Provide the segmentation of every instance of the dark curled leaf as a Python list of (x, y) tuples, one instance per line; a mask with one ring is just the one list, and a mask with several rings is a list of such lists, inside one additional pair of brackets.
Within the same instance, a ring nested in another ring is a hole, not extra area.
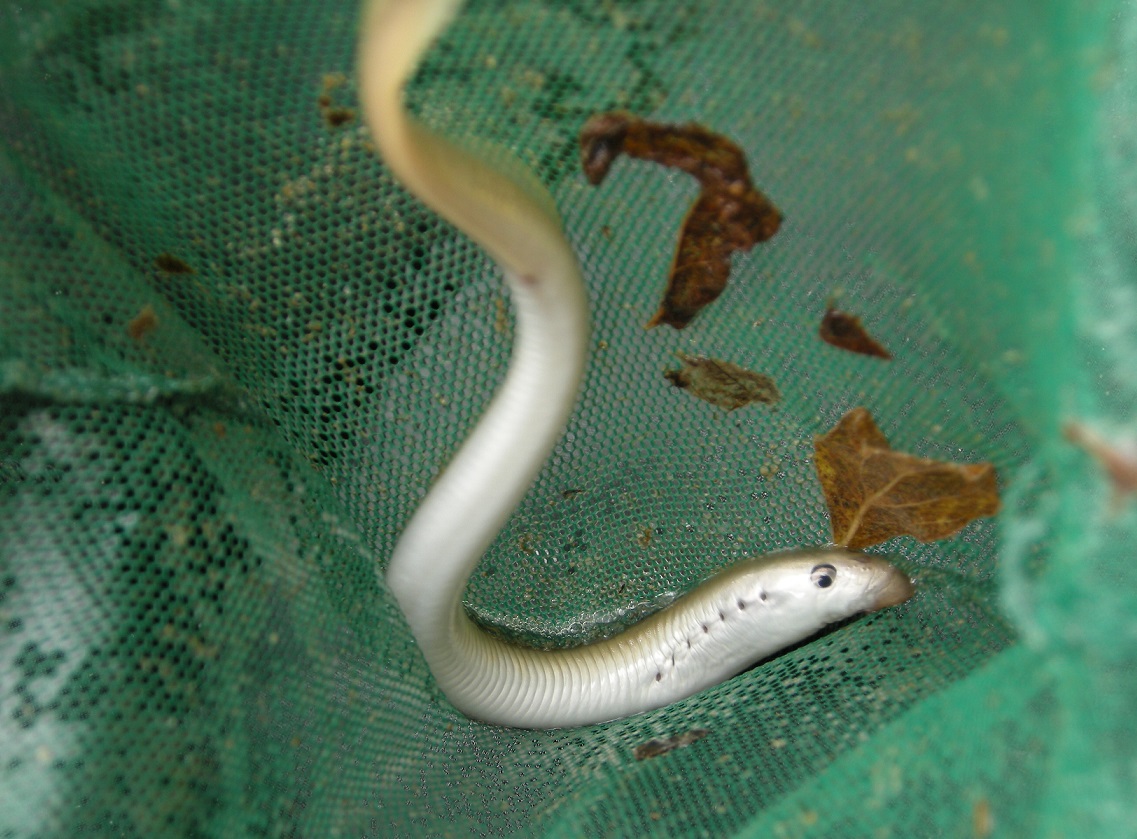
[(706, 206), (715, 198), (705, 193), (698, 198), (685, 219), (671, 267), (669, 280), (659, 309), (646, 325), (648, 329), (663, 323), (678, 329), (684, 328), (702, 308), (715, 300), (726, 287), (730, 275), (732, 246), (720, 245), (728, 238), (714, 210)]
[(783, 218), (772, 202), (753, 186), (742, 150), (731, 141), (694, 123), (675, 126), (647, 122), (622, 111), (596, 115), (585, 124), (580, 136), (582, 163), (587, 179), (596, 186), (603, 181), (613, 162), (621, 153), (685, 171), (700, 181), (702, 191), (684, 221), (661, 308), (646, 325), (650, 328), (663, 323), (682, 330), (701, 309), (719, 296), (728, 282), (732, 252), (749, 250), (754, 244), (771, 238), (777, 231)]
[(664, 376), (677, 387), (689, 390), (693, 395), (729, 412), (754, 402), (775, 403), (781, 398), (775, 382), (769, 377), (726, 361), (702, 356), (689, 356), (678, 351), (676, 355), (682, 363), (680, 370), (666, 370)]
[(709, 729), (694, 729), (687, 732), (667, 738), (657, 738), (649, 740), (635, 747), (633, 754), (637, 760), (642, 760), (657, 757), (679, 748), (685, 747), (694, 743), (709, 735)]
[(974, 519), (996, 515), (1001, 506), (995, 471), (991, 463), (961, 464), (924, 459), (893, 450), (867, 410), (860, 406), (850, 411), (826, 434), (815, 437), (815, 464), (829, 510), (834, 543), (856, 550), (880, 543), (897, 536), (910, 535), (925, 543), (952, 536)]
[(865, 330), (857, 316), (831, 308), (826, 311), (819, 329), (820, 337), (829, 344), (852, 352), (884, 359), (892, 359), (891, 353)]

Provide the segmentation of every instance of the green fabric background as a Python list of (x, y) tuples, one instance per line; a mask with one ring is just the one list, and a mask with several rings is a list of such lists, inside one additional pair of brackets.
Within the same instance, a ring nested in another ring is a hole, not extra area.
[[(530, 643), (565, 644), (617, 630), (740, 556), (827, 540), (828, 520), (812, 466), (812, 438), (854, 405), (868, 406), (895, 447), (939, 459), (994, 461), (1007, 509), (933, 546), (899, 538), (884, 546), (920, 583), (914, 601), (854, 623), (671, 708), (587, 729), (530, 733), (468, 722), (439, 694), (379, 573), (403, 524), (489, 399), (507, 364), (513, 321), (499, 276), (486, 256), (397, 187), (374, 156), (359, 118), (329, 127), (317, 99), (354, 109), (355, 3), (122, 0), (0, 5), (0, 836), (1115, 836), (1132, 831), (1137, 656), (1134, 510), (1114, 507), (1102, 473), (1059, 435), (1065, 420), (1084, 419), (1112, 439), (1132, 438), (1137, 375), (1137, 8), (1131, 0), (1060, 2), (472, 2), (429, 55), (408, 93), (412, 109), (448, 137), (511, 148), (552, 191), (583, 265), (595, 321), (587, 379), (564, 440), (471, 581), (468, 606), (478, 618)], [(658, 302), (679, 225), (697, 187), (685, 176), (627, 159), (596, 189), (578, 171), (576, 133), (589, 114), (618, 107), (666, 121), (696, 120), (741, 144), (757, 182), (787, 215), (781, 233), (735, 261), (729, 290), (685, 331), (642, 329)], [(713, 355), (774, 376), (785, 400), (725, 414), (665, 381), (676, 351)], [(894, 351), (891, 364), (843, 353), (816, 340), (816, 322), (833, 294)], [(637, 762), (635, 745), (700, 727), (710, 735), (672, 754)], [(129, 327), (149, 306), (157, 325), (134, 338)]]

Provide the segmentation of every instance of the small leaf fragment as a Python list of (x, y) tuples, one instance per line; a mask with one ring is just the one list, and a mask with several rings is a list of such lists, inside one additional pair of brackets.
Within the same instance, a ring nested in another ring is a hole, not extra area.
[(710, 734), (710, 730), (698, 728), (667, 738), (654, 738), (635, 747), (633, 754), (638, 761), (659, 756), (699, 741)]
[(905, 534), (925, 543), (953, 535), (974, 519), (996, 515), (1000, 508), (995, 469), (990, 463), (960, 464), (924, 459), (893, 450), (867, 410), (860, 406), (850, 411), (826, 434), (815, 437), (815, 464), (830, 513), (834, 543), (857, 550)]
[(354, 109), (345, 107), (334, 106), (330, 96), (323, 94), (318, 99), (318, 105), (321, 116), (328, 128), (339, 128), (355, 119), (356, 113)]
[(891, 353), (865, 330), (859, 318), (853, 315), (830, 307), (823, 317), (819, 331), (821, 339), (834, 346), (852, 352), (888, 360), (892, 359)]
[(194, 269), (188, 263), (176, 256), (166, 252), (164, 252), (155, 257), (153, 263), (157, 269), (167, 274), (191, 274), (196, 273)]
[(323, 76), (323, 91), (316, 100), (320, 114), (326, 125), (332, 129), (338, 128), (354, 120), (357, 114), (354, 109), (333, 104), (332, 91), (342, 87), (347, 83), (347, 77), (342, 73), (330, 73)]
[(1115, 513), (1120, 509), (1126, 496), (1137, 492), (1137, 445), (1132, 442), (1110, 443), (1093, 430), (1081, 422), (1069, 422), (1062, 428), (1066, 439), (1088, 452), (1099, 464), (1111, 481), (1113, 492), (1112, 508)]
[(729, 276), (732, 252), (749, 250), (754, 244), (770, 239), (780, 227), (782, 215), (769, 199), (753, 185), (742, 149), (730, 140), (697, 124), (667, 125), (642, 120), (629, 113), (619, 111), (593, 115), (580, 133), (582, 167), (591, 185), (599, 185), (620, 153), (685, 171), (699, 181), (703, 190), (686, 215), (660, 308), (646, 325), (648, 329), (663, 323), (681, 330), (725, 289)]
[(150, 304), (146, 304), (134, 318), (130, 320), (127, 326), (127, 331), (130, 337), (137, 342), (141, 342), (144, 338), (158, 327), (159, 320), (154, 309)]
[(695, 396), (728, 412), (755, 402), (770, 404), (776, 403), (781, 397), (774, 380), (763, 374), (754, 372), (730, 362), (703, 356), (690, 356), (678, 351), (676, 355), (682, 363), (681, 369), (664, 371), (664, 376), (677, 387), (688, 390)]

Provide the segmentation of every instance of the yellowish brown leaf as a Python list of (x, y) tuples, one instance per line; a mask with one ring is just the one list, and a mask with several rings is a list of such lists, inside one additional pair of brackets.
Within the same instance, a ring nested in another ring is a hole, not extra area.
[(834, 543), (858, 550), (904, 534), (925, 542), (948, 538), (974, 519), (995, 515), (1000, 508), (995, 470), (990, 463), (960, 464), (924, 459), (893, 450), (867, 410), (859, 407), (849, 412), (827, 434), (815, 437), (815, 463), (830, 513)]

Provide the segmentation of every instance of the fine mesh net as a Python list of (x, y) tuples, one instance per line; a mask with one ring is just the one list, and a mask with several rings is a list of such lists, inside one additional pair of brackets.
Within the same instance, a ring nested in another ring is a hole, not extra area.
[[(513, 328), (509, 299), (489, 257), (398, 187), (377, 159), (356, 109), (356, 2), (118, 0), (0, 8), (0, 836), (726, 836), (1115, 835), (1133, 824), (1137, 583), (1130, 558), (1135, 522), (1085, 456), (1060, 440), (1061, 422), (1081, 418), (1120, 440), (1133, 431), (1137, 236), (1137, 10), (1126, 0), (1104, 3), (472, 2), (430, 53), (407, 94), (411, 110), (448, 138), (511, 148), (551, 190), (582, 263), (594, 319), (589, 364), (578, 407), (540, 478), (474, 573), (467, 602), (477, 620), (526, 643), (558, 647), (616, 632), (741, 556), (828, 541), (828, 519), (812, 463), (812, 440), (854, 405), (868, 406), (895, 448), (938, 459), (995, 463), (1006, 510), (932, 546), (898, 538), (883, 548), (919, 581), (917, 598), (860, 620), (670, 708), (582, 730), (524, 731), (478, 725), (457, 714), (437, 689), (380, 575), (403, 525), (487, 403), (508, 364)], [(743, 146), (756, 182), (787, 216), (779, 235), (734, 260), (730, 288), (686, 330), (643, 329), (660, 298), (678, 229), (698, 187), (685, 175), (622, 159), (599, 188), (580, 174), (576, 134), (589, 115), (619, 107), (666, 122), (697, 121)], [(783, 401), (725, 413), (667, 382), (677, 351), (720, 358), (774, 377)], [(833, 295), (894, 352), (890, 364), (842, 352), (817, 340), (817, 321)], [(635, 746), (702, 728), (707, 736), (671, 753), (637, 761)]]

